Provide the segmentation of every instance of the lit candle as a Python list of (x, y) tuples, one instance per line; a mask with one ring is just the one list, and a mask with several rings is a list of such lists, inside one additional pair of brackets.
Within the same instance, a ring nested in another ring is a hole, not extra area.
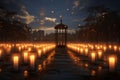
[(28, 52), (24, 52), (23, 54), (24, 62), (27, 63), (28, 59)]
[(115, 67), (115, 65), (116, 61), (114, 56), (110, 56), (109, 59), (109, 69), (110, 71), (114, 71)]
[(24, 72), (24, 77), (27, 77), (28, 75), (28, 71), (26, 69)]
[(45, 55), (46, 51), (46, 48), (43, 48), (43, 52)]
[(106, 51), (107, 47), (105, 46), (104, 45), (103, 50)]
[(29, 52), (32, 50), (30, 46), (28, 49)]
[(30, 65), (33, 70), (35, 66), (35, 55), (30, 55)]
[(19, 61), (19, 57), (17, 56), (13, 56), (13, 66), (15, 70), (18, 70)]
[(96, 75), (96, 71), (94, 70), (92, 70), (91, 73), (92, 76), (95, 76)]
[(41, 50), (39, 48), (38, 53), (38, 57), (41, 57)]
[(98, 66), (98, 74), (101, 74), (102, 70), (102, 66)]
[(119, 50), (120, 52), (120, 48), (119, 46)]
[(20, 52), (22, 48), (21, 47), (20, 45), (18, 48)]
[(95, 62), (95, 58), (96, 56), (95, 52), (92, 52), (91, 54), (91, 58), (92, 62)]
[(117, 49), (117, 46), (114, 46), (114, 51), (118, 50)]
[(89, 65), (86, 63), (85, 66), (87, 69)]
[(98, 70), (101, 71), (102, 70), (102, 66), (98, 66)]
[(86, 48), (85, 50), (85, 54), (87, 57), (88, 52), (88, 48)]
[(83, 52), (83, 48), (80, 48), (81, 55)]
[(109, 49), (113, 48), (111, 47), (113, 46), (109, 45)]
[(0, 48), (0, 59), (2, 56), (2, 50)]
[(41, 71), (42, 69), (42, 65), (40, 63), (38, 66), (38, 70)]
[(102, 51), (100, 49), (98, 52), (98, 58), (101, 59), (102, 55)]
[(77, 48), (77, 52), (79, 53), (80, 49), (81, 48)]

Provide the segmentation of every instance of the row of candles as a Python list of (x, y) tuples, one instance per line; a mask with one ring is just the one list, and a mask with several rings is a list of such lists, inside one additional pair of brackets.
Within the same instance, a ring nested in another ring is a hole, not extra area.
[[(109, 69), (111, 72), (115, 71), (115, 69), (117, 61), (117, 54), (116, 53), (108, 54), (105, 52), (108, 50), (113, 50), (113, 52), (115, 52), (120, 51), (120, 46), (114, 45), (108, 44), (110, 45), (100, 44), (71, 44), (73, 43), (67, 45), (68, 49), (69, 49), (80, 54), (81, 55), (87, 56), (90, 57), (91, 60), (94, 64), (96, 60), (103, 60), (107, 61), (109, 68)], [(76, 61), (80, 59), (78, 57), (74, 57), (74, 61), (75, 59)], [(72, 53), (71, 55), (73, 56)]]
[[(72, 51), (68, 50), (68, 52), (67, 52), (72, 60), (76, 65), (80, 67), (84, 66), (86, 68), (90, 67), (89, 66), (89, 64), (88, 63), (84, 63), (84, 65), (81, 61), (80, 63), (81, 60), (80, 57), (76, 56)], [(90, 74), (93, 76), (97, 75), (96, 74), (96, 71), (93, 69), (92, 69)], [(98, 70), (101, 70), (103, 68), (100, 66), (99, 65)]]
[[(38, 64), (37, 69), (40, 73), (41, 71), (46, 69), (47, 65), (49, 65), (52, 61), (54, 58), (53, 57), (55, 54), (54, 49), (53, 51), (49, 53), (50, 54), (46, 57), (47, 58), (43, 60), (41, 64)], [(25, 78), (27, 78), (29, 74), (28, 70), (24, 70), (24, 73), (23, 74)]]
[[(33, 70), (35, 66), (35, 62), (36, 58), (34, 57), (37, 57), (33, 54), (32, 53), (29, 57), (28, 54), (30, 53), (26, 52), (22, 54), (24, 54), (23, 58), (24, 60), (25, 65), (27, 62), (28, 64), (28, 59), (29, 61), (30, 66)], [(13, 68), (16, 70), (20, 69), (19, 68), (20, 56), (16, 54), (17, 55), (13, 55), (12, 59), (13, 63)]]
[[(8, 53), (11, 57), (14, 70), (18, 71), (20, 63), (21, 62), (24, 64), (29, 64), (30, 68), (33, 69), (35, 68), (36, 60), (36, 59), (41, 58), (42, 55), (44, 55), (49, 51), (55, 48), (55, 45), (51, 43), (52, 44), (24, 44), (26, 43), (22, 44), (23, 43), (19, 44), (0, 44), (0, 59), (4, 58), (5, 56), (2, 55), (8, 55)], [(16, 48), (15, 49), (17, 48), (18, 52), (11, 52), (12, 49)]]

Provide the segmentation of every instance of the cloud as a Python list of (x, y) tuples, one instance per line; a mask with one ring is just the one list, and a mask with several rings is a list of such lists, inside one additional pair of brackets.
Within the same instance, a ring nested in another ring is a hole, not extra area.
[[(75, 0), (73, 3), (73, 7), (72, 8), (73, 10), (78, 9), (76, 10), (81, 10), (85, 8), (85, 3), (87, 2), (83, 3), (85, 2), (81, 0)], [(86, 1), (87, 1), (88, 0), (86, 0)]]
[(46, 34), (54, 33), (55, 31), (54, 27), (48, 26), (50, 27), (44, 26), (42, 26), (36, 29), (32, 29), (32, 31), (36, 30), (36, 31), (40, 30), (44, 30), (45, 31), (45, 35)]
[(52, 22), (56, 22), (56, 18), (45, 17), (45, 20), (48, 21)]
[(29, 24), (33, 22), (35, 18), (35, 16), (29, 14), (29, 12), (27, 11), (25, 6), (21, 6), (21, 11), (23, 15), (17, 15), (18, 18), (23, 19), (24, 19), (26, 24)]
[(40, 24), (42, 25), (46, 22), (44, 20), (40, 20)]
[(68, 29), (68, 33), (75, 33), (77, 31), (74, 29)]
[(79, 0), (75, 0), (73, 4), (73, 8), (75, 8), (79, 7), (80, 3), (80, 1)]
[(54, 31), (55, 30), (54, 27), (43, 27), (39, 28), (39, 29), (47, 31)]
[(48, 26), (50, 27), (46, 26), (40, 26), (39, 28), (33, 29), (32, 28), (33, 32), (35, 30), (39, 30), (50, 31), (54, 31), (55, 30), (54, 27)]

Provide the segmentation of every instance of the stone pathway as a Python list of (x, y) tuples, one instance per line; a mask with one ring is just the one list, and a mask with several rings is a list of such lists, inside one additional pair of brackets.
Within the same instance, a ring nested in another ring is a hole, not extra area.
[(49, 65), (48, 65), (46, 69), (43, 73), (44, 75), (42, 77), (43, 80), (79, 80), (77, 79), (82, 80), (87, 80), (88, 79), (89, 80), (88, 76), (86, 79), (87, 74), (86, 76), (84, 75), (79, 74), (81, 73), (81, 72), (80, 68), (75, 65), (70, 58), (65, 48), (57, 48), (55, 52), (57, 53), (55, 54), (53, 62)]

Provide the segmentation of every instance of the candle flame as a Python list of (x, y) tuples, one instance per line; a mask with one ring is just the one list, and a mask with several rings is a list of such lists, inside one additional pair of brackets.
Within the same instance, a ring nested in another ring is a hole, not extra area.
[(24, 77), (27, 77), (28, 75), (28, 71), (26, 69), (24, 72)]
[(33, 69), (35, 65), (35, 55), (30, 55), (30, 65)]
[(109, 67), (110, 71), (114, 71), (115, 67), (115, 65), (116, 61), (114, 56), (110, 56), (109, 59)]
[(16, 54), (13, 58), (13, 63), (14, 69), (18, 70), (19, 58)]

